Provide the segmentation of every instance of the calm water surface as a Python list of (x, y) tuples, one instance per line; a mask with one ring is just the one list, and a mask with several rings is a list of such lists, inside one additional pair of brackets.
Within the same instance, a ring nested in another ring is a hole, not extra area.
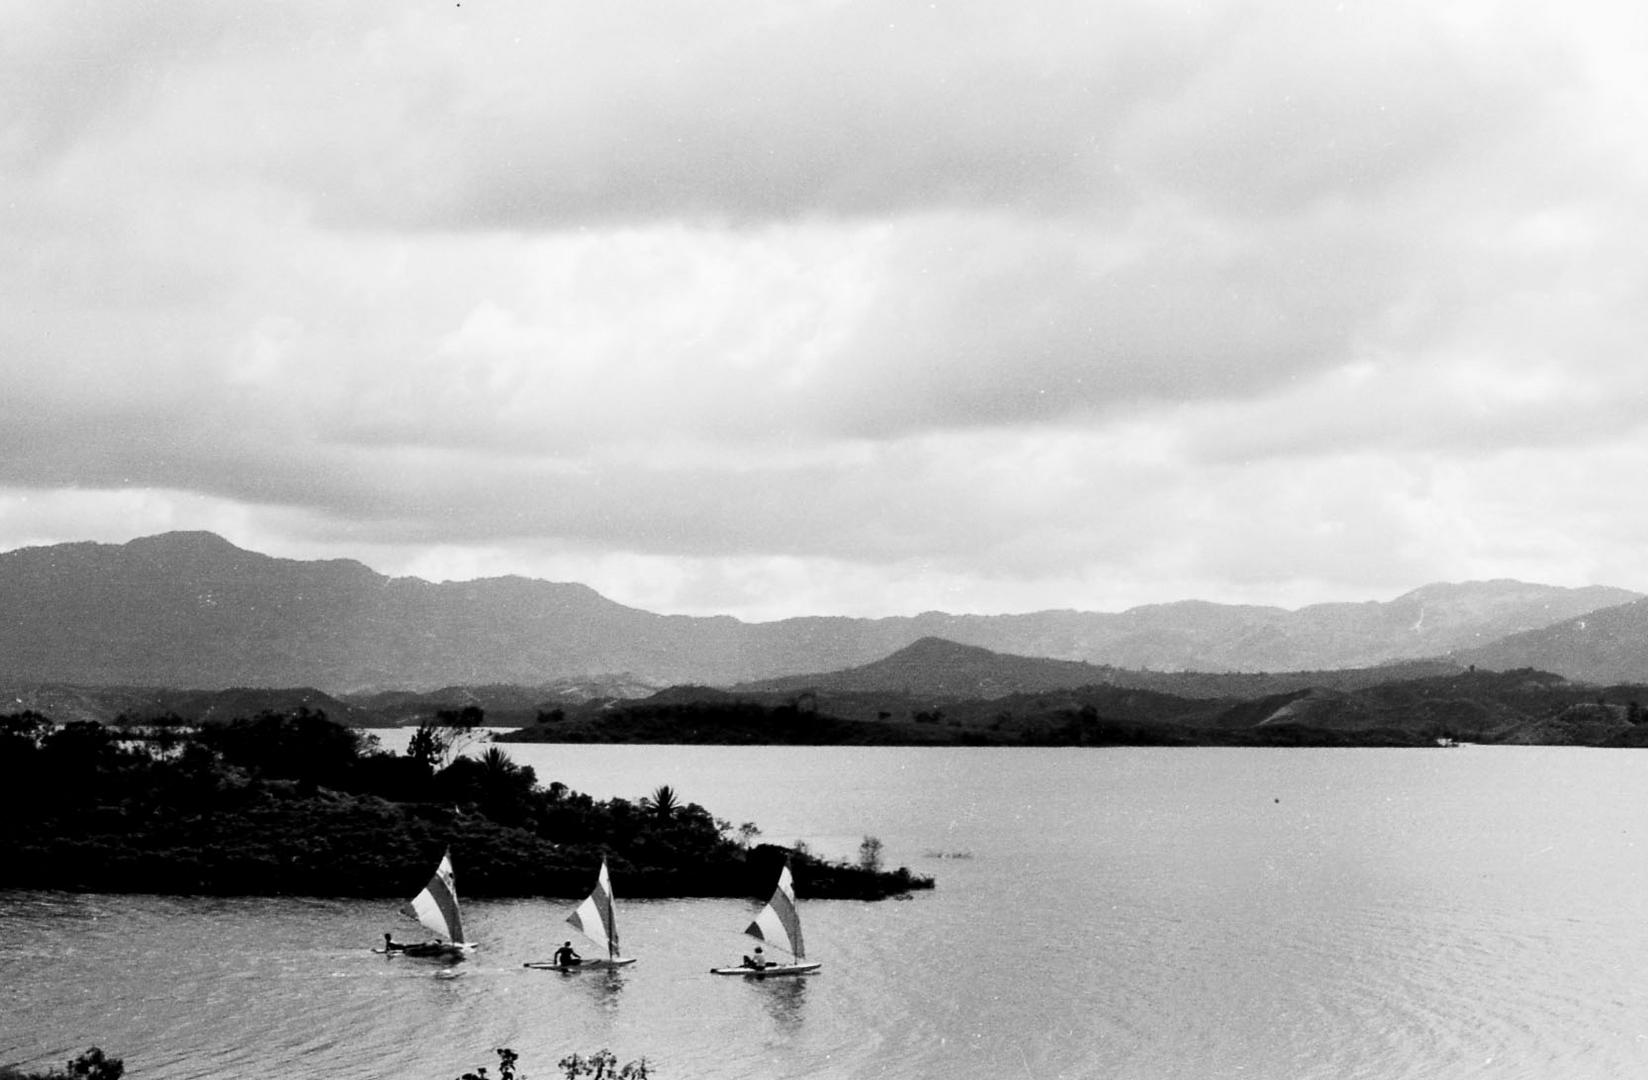
[(647, 1056), (661, 1080), (797, 1077), (1430, 1078), (1618, 1078), (1648, 1072), (1648, 753), (1538, 748), (1396, 750), (695, 748), (512, 745), (514, 758), (594, 796), (639, 797), (663, 782), (730, 822), (757, 821), (767, 839), (850, 857), (866, 833), (884, 841), (886, 861), (936, 875), (938, 890), (884, 903), (803, 901), (813, 978), (755, 984), (706, 974), (749, 948), (740, 932), (756, 904), (733, 901), (624, 902), (618, 888), (626, 950), (641, 961), (617, 976), (523, 970), (571, 934), (562, 901), (470, 902), (465, 918), (481, 949), (456, 966), (370, 954), (384, 930), (414, 934), (388, 901), (204, 899), (0, 893), (0, 1061), (56, 1062), (94, 1042), (125, 1058), (133, 1080), (387, 1076), (449, 1080), (512, 1045), (533, 1077), (549, 1077), (559, 1056), (610, 1046), (623, 1060)]

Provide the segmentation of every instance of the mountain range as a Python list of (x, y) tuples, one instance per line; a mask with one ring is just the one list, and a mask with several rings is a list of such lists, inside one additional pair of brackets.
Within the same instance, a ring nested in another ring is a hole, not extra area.
[(1317, 604), (1299, 609), (1189, 601), (1105, 613), (1056, 611), (991, 616), (932, 613), (888, 618), (803, 617), (754, 624), (727, 617), (660, 615), (614, 603), (584, 585), (508, 577), (441, 583), (384, 576), (353, 560), (296, 561), (246, 551), (209, 532), (173, 532), (120, 544), (72, 543), (0, 553), (0, 683), (176, 687), (209, 690), (243, 687), (314, 687), (332, 694), (498, 684), (528, 686), (622, 674), (634, 685), (699, 684), (725, 686), (841, 671), (878, 662), (929, 637), (1018, 657), (1065, 661), (1077, 679), (1100, 667), (1117, 671), (1245, 673), (1351, 669), (1429, 658), (1488, 668), (1533, 667), (1594, 683), (1648, 681), (1648, 605), (1638, 593), (1607, 587), (1568, 588), (1504, 581), (1428, 585), (1387, 602)]

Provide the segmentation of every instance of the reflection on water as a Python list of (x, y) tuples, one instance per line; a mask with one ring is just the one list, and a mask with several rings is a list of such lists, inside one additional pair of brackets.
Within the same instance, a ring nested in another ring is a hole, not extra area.
[[(372, 954), (384, 932), (405, 930), (397, 901), (169, 898), (0, 892), (0, 1060), (51, 1067), (96, 1042), (145, 1080), (318, 1080), (335, 1076), (453, 1077), (493, 1061), (493, 1047), (516, 1048), (528, 1075), (548, 1075), (562, 1056), (610, 1048), (622, 1062), (646, 1057), (660, 1080), (899, 1077), (1109, 1076), (1124, 1080), (1560, 1077), (1587, 1080), (1648, 1074), (1648, 986), (1635, 959), (1648, 953), (1640, 900), (1648, 891), (1648, 754), (1471, 748), (1453, 751), (947, 751), (515, 746), (516, 760), (599, 797), (644, 792), (665, 781), (729, 820), (757, 820), (775, 840), (883, 840), (886, 860), (938, 875), (938, 889), (902, 903), (800, 901), (811, 953), (825, 968), (807, 978), (728, 979), (707, 972), (742, 947), (752, 899), (619, 902), (631, 967), (564, 974), (522, 968), (564, 940), (564, 906), (537, 901), (469, 902), (465, 916), (479, 947), (460, 963)], [(754, 773), (786, 777), (784, 785), (749, 785)], [(969, 859), (923, 859), (922, 852), (958, 852)]]
[(744, 984), (756, 987), (768, 1012), (781, 1026), (797, 1027), (804, 1019), (803, 1009), (805, 1005), (810, 976), (799, 976), (762, 979), (743, 979)]
[(609, 1011), (617, 1009), (625, 984), (625, 968), (600, 968), (574, 972), (543, 972), (559, 978), (575, 980), (588, 999), (598, 1008)]

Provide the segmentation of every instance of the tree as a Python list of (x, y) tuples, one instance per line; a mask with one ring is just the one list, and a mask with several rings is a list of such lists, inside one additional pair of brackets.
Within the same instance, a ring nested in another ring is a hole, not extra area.
[(45, 737), (54, 728), (51, 719), (30, 709), (20, 713), (0, 716), (0, 751), (15, 749), (20, 751), (37, 749)]
[(329, 719), (324, 711), (301, 706), (291, 713), (265, 711), (251, 718), (237, 718), (226, 723), (203, 724), (197, 739), (233, 764), (261, 772), (264, 776), (335, 785), (343, 784), (359, 756), (360, 741), (357, 731)]
[(460, 756), (434, 777), (434, 789), (440, 799), (459, 805), (474, 804), (484, 815), (501, 824), (521, 825), (530, 817), (538, 800), (533, 794), (537, 779), (534, 769), (515, 763), (501, 747), (491, 746), (481, 756)]
[(881, 871), (882, 857), (883, 844), (877, 837), (866, 835), (859, 848), (858, 863), (860, 868), (873, 873)]
[(477, 706), (469, 705), (457, 710), (438, 710), (433, 717), (422, 720), (408, 744), (407, 755), (423, 762), (433, 768), (443, 767), (479, 736), (477, 729), (484, 723), (484, 710)]
[(669, 820), (680, 807), (677, 795), (670, 785), (659, 785), (650, 796), (644, 797), (641, 801), (641, 807), (661, 820)]
[[(516, 1051), (508, 1048), (499, 1048), (495, 1050), (499, 1057), (499, 1080), (526, 1080), (524, 1074), (518, 1074), (516, 1068), (519, 1055)], [(487, 1068), (483, 1066), (474, 1071), (465, 1073), (459, 1080), (489, 1080)]]
[(148, 740), (156, 752), (163, 757), (169, 757), (184, 742), (186, 731), (191, 725), (174, 712), (168, 711), (161, 715), (150, 718), (147, 722)]
[(44, 738), (41, 745), (46, 760), (60, 768), (77, 769), (94, 769), (108, 764), (119, 757), (120, 751), (114, 734), (97, 721), (75, 720), (54, 730)]
[(490, 785), (498, 785), (506, 783), (520, 772), (521, 768), (501, 747), (491, 746), (478, 760)]

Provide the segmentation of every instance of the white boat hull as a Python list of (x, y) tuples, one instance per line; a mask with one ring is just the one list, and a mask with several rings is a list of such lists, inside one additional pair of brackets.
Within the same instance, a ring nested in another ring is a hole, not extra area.
[(627, 966), (636, 962), (635, 957), (622, 957), (614, 959), (587, 959), (578, 964), (570, 965), (557, 964), (551, 961), (524, 962), (523, 967), (541, 970), (572, 972), (589, 969), (612, 969)]
[(742, 966), (712, 968), (710, 973), (718, 975), (741, 976), (752, 978), (761, 978), (800, 975), (816, 971), (822, 966), (817, 961), (793, 964), (772, 964), (760, 969)]

